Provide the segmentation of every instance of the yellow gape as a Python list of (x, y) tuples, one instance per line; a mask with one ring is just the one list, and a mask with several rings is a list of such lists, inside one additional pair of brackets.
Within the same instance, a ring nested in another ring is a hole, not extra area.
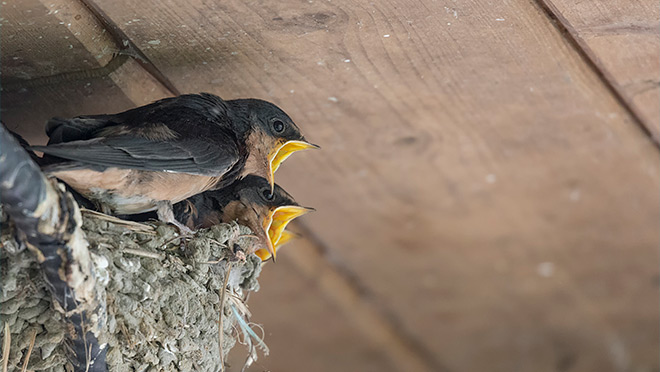
[(319, 146), (302, 141), (294, 140), (289, 141), (285, 142), (280, 146), (276, 148), (270, 153), (268, 157), (270, 170), (270, 177), (269, 181), (271, 186), (271, 192), (274, 188), (274, 174), (282, 163), (292, 154), (295, 152), (311, 148), (318, 149)]
[[(262, 256), (266, 257), (266, 259), (270, 258), (271, 252), (274, 260), (276, 257), (276, 249), (279, 245), (283, 245), (285, 242), (280, 243), (283, 237), (285, 229), (289, 222), (296, 218), (305, 214), (313, 210), (314, 209), (298, 206), (282, 206), (276, 208), (270, 212), (269, 216), (264, 220), (264, 229), (268, 235), (268, 242), (269, 246), (269, 250), (261, 249), (256, 252), (258, 256), (264, 259)], [(287, 238), (287, 241), (294, 237), (292, 236)], [(290, 231), (286, 233), (293, 235)]]
[[(299, 237), (299, 235), (287, 230), (283, 230), (279, 240), (274, 244), (274, 250), (276, 253), (278, 249), (292, 240)], [(254, 253), (263, 261), (267, 261), (271, 256), (270, 252), (266, 249), (259, 249)]]

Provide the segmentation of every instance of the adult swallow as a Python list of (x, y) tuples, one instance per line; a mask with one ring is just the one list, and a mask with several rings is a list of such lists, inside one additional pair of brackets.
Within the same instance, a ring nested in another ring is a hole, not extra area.
[(274, 173), (285, 159), (295, 151), (318, 147), (307, 142), (297, 126), (286, 113), (272, 103), (255, 99), (241, 99), (225, 101), (215, 95), (204, 93), (168, 98), (118, 114), (82, 116), (71, 119), (52, 119), (45, 128), (50, 139), (47, 146), (36, 146), (32, 148), (43, 152), (51, 164), (44, 167), (45, 171), (65, 182), (75, 190), (98, 205), (106, 213), (129, 215), (156, 210), (160, 220), (182, 227), (173, 216), (171, 205), (202, 192), (221, 188), (248, 174), (258, 175), (266, 179), (272, 192), (274, 188)]
[(268, 259), (271, 255), (275, 260), (277, 248), (292, 239), (296, 235), (285, 230), (290, 221), (313, 210), (312, 208), (302, 207), (283, 189), (279, 185), (275, 185), (272, 193), (268, 180), (258, 176), (250, 175), (229, 186), (219, 190), (208, 191), (194, 196), (174, 205), (174, 215), (176, 219), (191, 229), (207, 228), (217, 224), (235, 221), (250, 228), (260, 242), (256, 247), (256, 252), (262, 259)]

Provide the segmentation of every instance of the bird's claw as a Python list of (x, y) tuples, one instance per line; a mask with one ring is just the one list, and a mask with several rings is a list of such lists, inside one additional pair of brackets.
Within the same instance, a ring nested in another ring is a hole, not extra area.
[(245, 262), (247, 257), (244, 250), (237, 244), (235, 242), (232, 247), (232, 249), (233, 257), (230, 257), (229, 260), (234, 262), (237, 261)]

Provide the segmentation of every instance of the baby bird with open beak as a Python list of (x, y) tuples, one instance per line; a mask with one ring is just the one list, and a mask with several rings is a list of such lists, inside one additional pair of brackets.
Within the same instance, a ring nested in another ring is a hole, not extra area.
[(293, 238), (295, 234), (285, 230), (290, 221), (315, 209), (300, 206), (287, 192), (278, 185), (274, 185), (274, 189), (272, 193), (269, 181), (259, 176), (250, 175), (221, 190), (208, 191), (189, 198), (174, 205), (174, 217), (190, 229), (207, 228), (217, 224), (235, 221), (250, 228), (260, 242), (256, 247), (255, 252), (245, 252), (256, 253), (263, 261), (271, 257), (275, 260), (277, 248)]
[(82, 116), (71, 119), (52, 119), (46, 127), (50, 140), (47, 146), (34, 146), (33, 150), (42, 151), (48, 164), (43, 167), (46, 172), (62, 180), (79, 193), (96, 204), (105, 213), (123, 215), (138, 214), (156, 210), (160, 220), (174, 224), (184, 231), (185, 227), (174, 218), (171, 205), (205, 191), (220, 189), (249, 174), (254, 174), (265, 178), (271, 193), (274, 189), (274, 173), (284, 160), (296, 151), (318, 147), (307, 142), (299, 129), (287, 114), (274, 104), (258, 99), (241, 99), (225, 101), (215, 95), (203, 93), (163, 99), (154, 103), (116, 114), (106, 115)]

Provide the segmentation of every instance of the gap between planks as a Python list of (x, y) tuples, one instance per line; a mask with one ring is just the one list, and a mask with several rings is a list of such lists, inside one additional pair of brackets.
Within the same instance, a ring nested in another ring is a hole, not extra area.
[[(63, 24), (67, 24), (71, 33), (84, 47), (92, 55), (104, 56), (97, 60), (100, 67), (86, 70), (73, 71), (14, 82), (17, 87), (54, 85), (67, 81), (74, 81), (107, 76), (137, 105), (142, 105), (164, 97), (182, 94), (174, 85), (146, 56), (104, 12), (92, 0), (38, 0), (42, 5), (48, 9), (52, 7), (64, 11), (51, 13)], [(105, 52), (108, 50), (117, 52), (112, 54)], [(127, 62), (123, 56), (130, 57)], [(106, 30), (98, 33), (97, 29)]]
[(290, 260), (302, 275), (314, 281), (330, 301), (335, 304), (366, 338), (373, 344), (379, 346), (384, 353), (390, 357), (393, 364), (397, 366), (397, 370), (408, 371), (427, 371), (446, 372), (450, 369), (437, 359), (437, 355), (426, 349), (424, 345), (413, 336), (407, 333), (394, 314), (388, 314), (377, 304), (369, 300), (370, 297), (364, 288), (360, 286), (356, 276), (325, 258), (323, 252), (327, 251), (325, 244), (304, 223), (294, 221), (292, 230), (301, 232), (303, 239), (299, 242), (300, 246), (289, 256)]
[(88, 11), (102, 26), (111, 36), (122, 51), (124, 53), (130, 56), (146, 71), (164, 87), (169, 91), (171, 95), (177, 96), (181, 93), (165, 74), (164, 75), (121, 29), (93, 0), (78, 0)]
[(607, 89), (630, 116), (635, 124), (653, 143), (658, 150), (660, 150), (660, 139), (655, 137), (649, 128), (645, 125), (644, 121), (626, 98), (625, 94), (616, 87), (614, 77), (601, 65), (591, 49), (578, 34), (571, 24), (569, 20), (565, 18), (552, 2), (552, 0), (533, 0), (532, 3), (536, 4), (544, 14), (548, 17), (551, 22), (575, 50), (581, 58), (597, 76), (603, 83)]

